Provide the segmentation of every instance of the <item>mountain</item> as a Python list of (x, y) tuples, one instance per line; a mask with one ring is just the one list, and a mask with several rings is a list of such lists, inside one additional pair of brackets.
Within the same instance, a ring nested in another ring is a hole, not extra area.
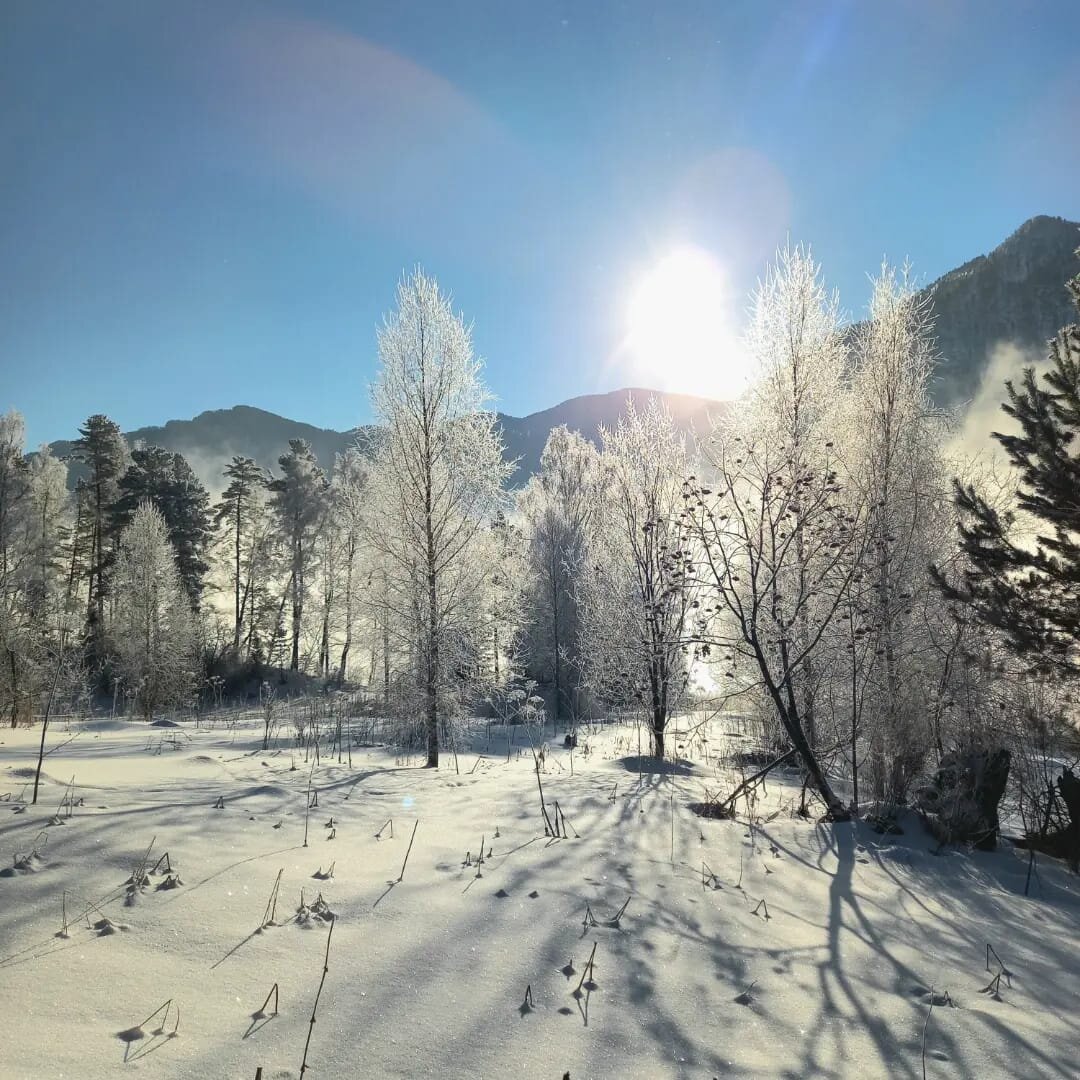
[(1040, 216), (1030, 219), (988, 255), (979, 256), (940, 278), (923, 292), (933, 300), (939, 349), (942, 359), (933, 395), (940, 405), (956, 405), (974, 397), (995, 345), (1008, 342), (1042, 356), (1049, 339), (1063, 326), (1074, 321), (1076, 314), (1065, 288), (1066, 281), (1080, 272), (1076, 251), (1080, 244), (1080, 224), (1057, 217)]
[[(275, 469), (291, 438), (308, 440), (324, 468), (332, 468), (335, 455), (354, 445), (363, 428), (342, 432), (307, 425), (251, 406), (238, 405), (229, 409), (206, 411), (190, 420), (172, 420), (162, 426), (145, 427), (124, 433), (130, 446), (153, 445), (183, 454), (204, 484), (214, 492), (222, 487), (222, 468), (235, 454), (250, 457), (264, 468)], [(597, 442), (600, 425), (613, 426), (622, 414), (629, 396), (641, 407), (653, 396), (664, 400), (680, 429), (703, 428), (710, 418), (727, 408), (723, 403), (695, 397), (634, 388), (573, 398), (546, 410), (521, 417), (498, 414), (509, 459), (518, 459), (518, 469), (511, 481), (522, 485), (539, 467), (540, 456), (550, 431), (562, 423)], [(71, 453), (72, 441), (53, 442), (52, 451), (61, 458)], [(77, 468), (72, 469), (72, 483), (78, 474)]]
[[(1064, 284), (1080, 270), (1076, 250), (1080, 243), (1080, 223), (1040, 215), (1028, 221), (988, 255), (979, 256), (940, 278), (923, 291), (934, 303), (939, 350), (942, 357), (933, 393), (940, 405), (958, 405), (974, 397), (995, 345), (1008, 342), (1041, 355), (1060, 327), (1072, 321), (1074, 314)], [(173, 420), (160, 427), (145, 427), (126, 434), (130, 444), (157, 445), (183, 454), (211, 491), (222, 487), (221, 468), (236, 454), (252, 457), (265, 468), (275, 468), (290, 439), (306, 438), (325, 467), (332, 467), (334, 456), (354, 444), (360, 429), (343, 432), (315, 427), (256, 408), (240, 405), (232, 408), (205, 412), (190, 420)], [(509, 457), (520, 460), (513, 482), (520, 485), (537, 470), (543, 446), (551, 429), (562, 423), (596, 441), (600, 425), (613, 426), (622, 414), (628, 395), (643, 403), (654, 395), (664, 400), (681, 428), (701, 430), (726, 404), (700, 398), (635, 388), (572, 398), (554, 407), (521, 417), (498, 414)], [(71, 442), (56, 442), (52, 450), (62, 456), (70, 452)]]
[[(206, 411), (190, 420), (172, 420), (161, 426), (148, 426), (124, 433), (130, 447), (153, 445), (182, 454), (205, 485), (213, 492), (223, 488), (222, 469), (233, 456), (240, 455), (252, 458), (266, 469), (277, 468), (277, 458), (287, 451), (290, 439), (305, 439), (310, 443), (320, 461), (327, 466), (332, 466), (335, 455), (354, 443), (357, 432), (339, 432), (292, 420), (268, 411), (244, 405), (238, 405), (231, 408)], [(74, 443), (65, 440), (50, 444), (54, 454), (63, 458), (70, 453)], [(77, 466), (69, 470), (73, 483), (79, 471)]]
[(665, 403), (677, 426), (684, 431), (708, 429), (711, 416), (721, 415), (728, 407), (725, 403), (687, 395), (668, 393), (639, 388), (627, 388), (606, 393), (575, 397), (548, 409), (519, 418), (499, 414), (508, 457), (518, 459), (518, 471), (511, 480), (516, 484), (521, 483), (539, 469), (541, 453), (551, 430), (561, 425), (580, 432), (594, 442), (598, 442), (600, 426), (613, 427), (624, 413), (627, 399), (631, 397), (640, 409), (652, 398), (658, 398)]

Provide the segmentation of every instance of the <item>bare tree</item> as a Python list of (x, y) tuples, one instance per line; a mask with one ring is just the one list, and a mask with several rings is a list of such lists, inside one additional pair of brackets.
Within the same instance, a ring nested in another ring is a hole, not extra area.
[(835, 296), (825, 290), (819, 269), (807, 251), (786, 248), (757, 291), (746, 346), (757, 368), (756, 380), (735, 416), (718, 424), (703, 448), (706, 478), (689, 477), (684, 493), (684, 521), (699, 550), (693, 573), (706, 592), (695, 636), (725, 664), (723, 676), (738, 680), (740, 664), (763, 691), (833, 820), (847, 819), (848, 813), (833, 789), (816, 754), (818, 694), (822, 680), (821, 646), (845, 599), (860, 558), (862, 507), (844, 505), (838, 480), (839, 458), (832, 439), (833, 419), (844, 395), (845, 352)]

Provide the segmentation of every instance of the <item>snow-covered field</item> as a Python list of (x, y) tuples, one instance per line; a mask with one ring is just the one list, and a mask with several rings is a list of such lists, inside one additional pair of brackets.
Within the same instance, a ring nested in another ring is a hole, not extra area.
[[(40, 730), (4, 731), (0, 744), (0, 835), (0, 1077), (109, 1077), (123, 1072), (172, 1077), (298, 1077), (331, 922), (319, 916), (319, 894), (337, 918), (307, 1061), (309, 1077), (627, 1078), (632, 1077), (922, 1077), (941, 1077), (1076, 1077), (1080, 1068), (1080, 883), (1059, 865), (1041, 860), (1032, 899), (1022, 897), (1027, 862), (1018, 852), (932, 854), (932, 844), (912, 820), (901, 837), (880, 837), (863, 825), (819, 826), (792, 815), (797, 790), (777, 780), (757, 807), (758, 824), (698, 819), (687, 806), (719, 783), (715, 767), (700, 760), (677, 772), (639, 774), (622, 759), (637, 747), (633, 728), (613, 727), (591, 737), (589, 755), (551, 745), (542, 776), (547, 805), (566, 813), (569, 839), (545, 837), (531, 751), (507, 745), (503, 728), (433, 773), (385, 748), (353, 749), (351, 768), (325, 753), (314, 770), (284, 744), (262, 752), (259, 721), (233, 728), (158, 728), (112, 720), (50, 733), (42, 797), (26, 809)], [(133, 891), (125, 885), (149, 848), (148, 870), (165, 854), (180, 883), (170, 889), (164, 863)], [(73, 774), (76, 806), (50, 824)], [(980, 991), (1000, 969), (987, 944), (1008, 970), (997, 996)], [(304, 834), (309, 773), (317, 799)], [(276, 983), (279, 1007), (256, 1016)], [(272, 925), (263, 922), (281, 871)], [(938, 1002), (927, 1022), (931, 986)]]

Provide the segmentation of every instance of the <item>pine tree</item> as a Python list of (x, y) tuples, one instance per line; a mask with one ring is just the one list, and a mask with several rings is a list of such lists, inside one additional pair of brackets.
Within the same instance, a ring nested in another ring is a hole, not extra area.
[(209, 505), (209, 495), (183, 456), (158, 447), (151, 446), (131, 451), (131, 463), (119, 482), (120, 493), (113, 507), (115, 522), (120, 529), (130, 524), (138, 507), (145, 501), (151, 502), (163, 516), (175, 552), (180, 575), (194, 611), (199, 609), (205, 576), (209, 568), (204, 556), (212, 521)]
[(100, 667), (104, 659), (105, 598), (108, 586), (107, 576), (115, 551), (115, 541), (118, 531), (112, 509), (119, 494), (118, 480), (126, 468), (128, 456), (127, 446), (117, 424), (101, 413), (89, 417), (79, 431), (80, 437), (73, 445), (72, 457), (86, 466), (89, 474), (86, 480), (87, 499), (85, 508), (89, 550), (86, 555), (88, 580), (86, 638), (89, 659), (92, 667)]
[[(1073, 324), (1062, 329), (1050, 345), (1050, 368), (1041, 375), (1041, 386), (1032, 367), (1025, 369), (1019, 388), (1010, 380), (1005, 384), (1009, 400), (1001, 408), (1019, 424), (1020, 434), (992, 433), (1019, 475), (1015, 510), (999, 512), (970, 484), (954, 481), (954, 501), (959, 514), (960, 547), (967, 561), (959, 583), (946, 581), (938, 570), (934, 576), (948, 598), (971, 605), (978, 617), (1001, 632), (1008, 645), (1035, 668), (1080, 675), (1080, 444), (1080, 326)], [(1067, 286), (1080, 315), (1080, 275)], [(1032, 536), (1019, 537), (1020, 526)]]
[(250, 551), (254, 542), (253, 531), (254, 519), (261, 505), (261, 496), (266, 483), (264, 472), (253, 459), (235, 455), (230, 464), (225, 467), (224, 474), (230, 481), (215, 509), (215, 523), (220, 527), (227, 523), (229, 534), (230, 558), (234, 600), (234, 629), (233, 652), (239, 655), (242, 629), (245, 617), (250, 609), (251, 576), (244, 573), (244, 568), (251, 565)]
[(326, 509), (328, 481), (310, 446), (304, 439), (290, 440), (290, 451), (278, 459), (283, 474), (267, 484), (271, 497), (271, 505), (282, 536), (290, 552), (290, 575), (288, 592), (291, 597), (291, 640), (290, 669), (299, 671), (300, 638), (314, 536)]

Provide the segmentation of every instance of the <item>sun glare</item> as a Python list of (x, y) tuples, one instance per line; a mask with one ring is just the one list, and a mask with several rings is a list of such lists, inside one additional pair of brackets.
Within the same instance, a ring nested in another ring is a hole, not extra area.
[(636, 374), (658, 388), (727, 400), (737, 397), (745, 387), (747, 371), (729, 322), (729, 290), (723, 270), (712, 256), (698, 248), (682, 248), (663, 258), (638, 282), (631, 295), (628, 314), (629, 328), (627, 347)]

